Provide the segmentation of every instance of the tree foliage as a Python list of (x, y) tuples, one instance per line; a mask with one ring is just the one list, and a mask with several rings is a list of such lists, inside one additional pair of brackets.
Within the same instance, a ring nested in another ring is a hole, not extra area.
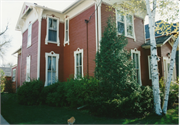
[(123, 48), (127, 45), (127, 39), (122, 35), (118, 35), (117, 32), (116, 25), (113, 19), (111, 19), (111, 17), (108, 20), (107, 25), (105, 28), (102, 39), (100, 42), (100, 50), (101, 51), (97, 52), (95, 61), (96, 63), (95, 73), (95, 77), (99, 79), (100, 80), (99, 85), (100, 89), (102, 90), (104, 94), (111, 95), (115, 94), (116, 91), (120, 91), (123, 90), (123, 86), (127, 83), (136, 82), (133, 80), (133, 76), (135, 75), (133, 72), (133, 64), (131, 59), (130, 61), (130, 53)]

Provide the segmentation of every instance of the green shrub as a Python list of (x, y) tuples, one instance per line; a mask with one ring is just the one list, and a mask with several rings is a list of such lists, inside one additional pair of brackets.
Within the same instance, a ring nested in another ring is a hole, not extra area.
[[(141, 86), (131, 83), (133, 84), (126, 84), (124, 90), (124, 91), (118, 93), (113, 97), (109, 97), (97, 96), (91, 99), (90, 103), (89, 101), (89, 106), (90, 112), (97, 115), (113, 117), (126, 116), (135, 116), (133, 115), (139, 116), (137, 115), (141, 116), (146, 114), (152, 111), (153, 109), (153, 96), (152, 89), (148, 86), (144, 87), (144, 86), (139, 87)], [(101, 95), (101, 93), (98, 94)]]
[(5, 90), (10, 93), (14, 93), (15, 91), (15, 84), (13, 84), (12, 79), (8, 79), (10, 80), (5, 80)]
[(62, 82), (57, 84), (57, 88), (53, 90), (55, 91), (53, 92), (48, 94), (46, 99), (46, 103), (49, 105), (56, 106), (66, 106), (67, 104), (66, 97), (65, 96), (65, 92), (66, 94), (64, 87), (65, 87), (64, 84), (66, 84)]
[(22, 86), (18, 89), (17, 93), (18, 97), (18, 102), (19, 104), (28, 105), (35, 105), (39, 103), (40, 94), (42, 89), (43, 89), (44, 85), (44, 83), (42, 81), (38, 80), (32, 80), (29, 82), (24, 82)]
[(59, 82), (57, 82), (53, 84), (52, 85), (43, 87), (43, 88), (40, 94), (40, 103), (42, 104), (46, 104), (46, 101), (48, 94), (55, 92), (58, 86)]
[(68, 103), (69, 103), (70, 106), (74, 107), (83, 106), (81, 105), (86, 105), (92, 97), (97, 91), (98, 84), (98, 80), (94, 79), (96, 78), (90, 77), (88, 80), (87, 77), (83, 77), (85, 78), (81, 78), (81, 80), (77, 79), (72, 79), (74, 78), (68, 79), (68, 80), (65, 84), (65, 90), (66, 96), (65, 94)]

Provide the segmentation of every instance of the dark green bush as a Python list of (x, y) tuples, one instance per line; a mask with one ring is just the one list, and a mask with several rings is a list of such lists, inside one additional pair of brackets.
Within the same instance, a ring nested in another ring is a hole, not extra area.
[(22, 86), (18, 89), (17, 93), (18, 97), (18, 102), (19, 104), (28, 105), (35, 105), (39, 103), (40, 94), (42, 89), (43, 89), (44, 85), (44, 83), (42, 81), (38, 80), (32, 80), (29, 82), (24, 82)]
[[(89, 103), (89, 108), (91, 112), (97, 115), (113, 117), (126, 116), (135, 116), (133, 115), (139, 116), (137, 115), (141, 116), (144, 115), (153, 110), (153, 100), (152, 89), (148, 86), (144, 87), (144, 86), (139, 87), (141, 86), (134, 84), (126, 84), (124, 90), (124, 91), (118, 93), (113, 97), (109, 97), (97, 96), (91, 99), (91, 100)], [(101, 95), (101, 93), (98, 94)]]
[(10, 80), (5, 80), (5, 90), (10, 93), (15, 93), (15, 84), (13, 84), (12, 79), (8, 79)]
[(74, 107), (83, 106), (81, 105), (86, 105), (93, 96), (97, 91), (98, 85), (98, 80), (94, 79), (96, 78), (90, 77), (88, 80), (85, 76), (85, 78), (81, 78), (81, 80), (75, 79), (69, 79), (65, 84), (65, 91), (66, 95), (65, 95), (70, 106)]
[(57, 88), (54, 89), (54, 92), (48, 94), (46, 99), (46, 103), (49, 105), (56, 106), (66, 106), (67, 104), (66, 98), (65, 95), (66, 92), (64, 88), (65, 83), (62, 82), (57, 84)]
[(59, 82), (57, 82), (49, 86), (43, 87), (43, 88), (40, 94), (40, 103), (42, 104), (46, 104), (46, 101), (48, 94), (55, 92), (56, 92), (56, 90), (59, 84)]

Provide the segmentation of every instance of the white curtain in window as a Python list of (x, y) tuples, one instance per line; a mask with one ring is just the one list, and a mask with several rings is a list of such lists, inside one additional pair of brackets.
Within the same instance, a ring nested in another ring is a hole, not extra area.
[(56, 81), (56, 57), (52, 57), (52, 75), (51, 73), (52, 77), (52, 83), (55, 83)]
[(51, 57), (49, 55), (48, 60), (48, 85), (51, 85)]

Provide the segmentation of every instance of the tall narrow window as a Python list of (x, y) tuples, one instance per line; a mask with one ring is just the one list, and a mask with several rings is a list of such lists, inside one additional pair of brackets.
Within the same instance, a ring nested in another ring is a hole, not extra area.
[(46, 58), (46, 81), (45, 86), (48, 86), (54, 83), (58, 80), (58, 64), (59, 60), (58, 62), (59, 58), (59, 54), (55, 54), (52, 50), (52, 52), (48, 53), (45, 54)]
[(48, 85), (52, 85), (51, 84), (56, 82), (56, 57), (52, 56), (48, 56)]
[(65, 32), (64, 45), (64, 47), (66, 43), (67, 44), (69, 45), (69, 19), (66, 19), (65, 22)]
[(75, 69), (74, 72), (75, 70), (74, 78), (79, 78), (83, 77), (83, 49), (79, 49), (79, 47), (74, 53), (74, 57), (75, 63), (74, 61), (75, 66), (74, 64), (75, 68)]
[(149, 79), (151, 79), (151, 56), (148, 56), (148, 62), (149, 74)]
[(125, 23), (124, 16), (117, 10), (118, 11), (117, 14), (117, 23), (118, 33), (126, 35), (125, 34)]
[(32, 28), (32, 24), (30, 23), (28, 27), (28, 34), (27, 47), (31, 46), (31, 40)]
[[(170, 58), (166, 57), (163, 57), (164, 73), (164, 81), (167, 82), (169, 70), (170, 64)], [(176, 72), (175, 63), (174, 65), (173, 73), (172, 77), (172, 81), (175, 81), (176, 79)]]
[(127, 36), (133, 36), (133, 24), (132, 15), (128, 15), (130, 14), (126, 15), (126, 22), (127, 32)]
[(26, 81), (30, 81), (30, 61), (31, 57), (30, 59), (31, 56), (27, 56), (29, 57), (26, 57)]
[(136, 48), (133, 50), (131, 50), (131, 57), (133, 60), (135, 71), (136, 75), (135, 80), (136, 80), (138, 84), (142, 85), (141, 82), (141, 74), (140, 61), (140, 50), (139, 52)]
[(46, 37), (45, 44), (51, 43), (56, 44), (59, 46), (60, 45), (59, 36), (59, 19), (54, 17), (48, 17), (47, 20), (47, 32)]
[(57, 42), (57, 21), (58, 20), (49, 18), (49, 29), (48, 40), (52, 42)]

